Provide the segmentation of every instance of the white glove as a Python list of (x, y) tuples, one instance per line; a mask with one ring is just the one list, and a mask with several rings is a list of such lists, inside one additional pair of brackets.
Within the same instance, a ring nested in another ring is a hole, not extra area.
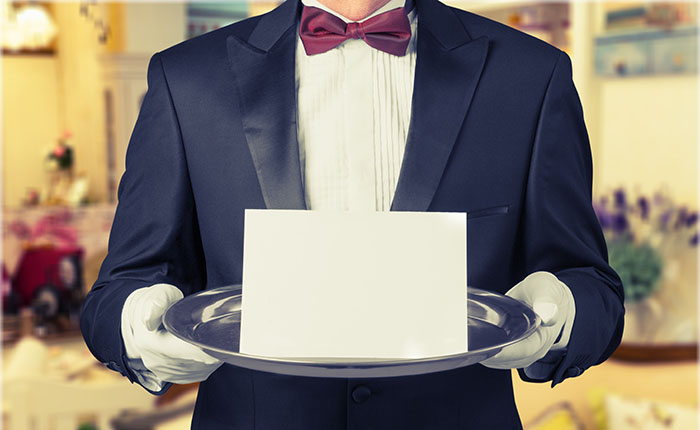
[[(564, 349), (568, 344), (575, 315), (575, 304), (573, 296), (569, 288), (554, 275), (548, 272), (536, 272), (529, 275), (525, 279), (509, 290), (506, 294), (532, 307), (542, 321), (541, 325), (532, 335), (521, 341), (505, 347), (496, 355), (481, 362), (484, 366), (497, 369), (524, 368), (527, 376), (537, 378), (547, 374), (551, 369), (551, 364), (536, 363), (550, 351)], [(561, 339), (557, 340), (561, 332)]]
[(202, 381), (208, 378), (223, 362), (205, 353), (198, 348), (174, 336), (162, 327), (161, 320), (163, 314), (171, 304), (183, 298), (181, 290), (171, 284), (156, 284), (149, 287), (139, 289), (130, 294), (124, 304), (121, 320), (121, 329), (126, 351), (128, 365), (132, 369), (143, 386), (154, 391), (160, 391), (167, 382), (183, 384)]

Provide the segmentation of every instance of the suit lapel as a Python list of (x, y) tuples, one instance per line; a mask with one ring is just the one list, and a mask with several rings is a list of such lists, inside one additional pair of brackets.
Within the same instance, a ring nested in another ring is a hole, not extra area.
[(288, 0), (275, 10), (261, 17), (247, 40), (242, 40), (234, 36), (227, 37), (227, 49), (240, 101), (243, 127), (258, 177), (266, 207), (270, 209), (306, 209), (302, 183), (296, 125), (295, 51), (296, 47), (296, 23), (299, 6), (299, 0)]
[(452, 10), (435, 0), (417, 0), (418, 15), (417, 55), (411, 117), (405, 153), (395, 195), (391, 209), (397, 211), (424, 211), (429, 208), (470, 105), (482, 71), (488, 49), (488, 40), (486, 36), (472, 40), (459, 19)]

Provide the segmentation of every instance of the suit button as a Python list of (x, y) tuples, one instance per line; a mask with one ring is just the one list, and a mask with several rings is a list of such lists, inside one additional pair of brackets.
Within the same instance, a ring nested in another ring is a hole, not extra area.
[(568, 368), (565, 373), (566, 378), (567, 377), (576, 377), (582, 374), (583, 370), (577, 366), (573, 366), (573, 367)]
[(363, 403), (368, 400), (371, 396), (371, 390), (367, 386), (361, 385), (353, 389), (352, 396), (353, 400), (357, 403)]

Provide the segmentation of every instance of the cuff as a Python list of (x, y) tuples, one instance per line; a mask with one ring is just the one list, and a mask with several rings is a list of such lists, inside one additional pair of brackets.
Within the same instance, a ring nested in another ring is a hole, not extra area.
[(605, 360), (619, 344), (622, 334), (623, 327), (624, 307), (620, 298), (613, 290), (612, 282), (593, 268), (563, 270), (557, 273), (557, 277), (568, 286), (575, 299), (578, 314), (571, 325), (570, 337), (565, 349), (550, 352), (543, 360), (549, 365), (550, 374), (543, 378), (530, 378), (523, 369), (518, 369), (521, 379), (528, 382), (541, 382), (552, 381), (552, 388), (567, 378), (579, 376), (588, 368)]

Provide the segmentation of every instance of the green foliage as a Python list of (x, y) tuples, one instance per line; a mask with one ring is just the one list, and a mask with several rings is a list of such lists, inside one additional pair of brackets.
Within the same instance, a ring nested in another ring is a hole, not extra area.
[(632, 303), (637, 302), (649, 296), (657, 289), (662, 272), (662, 259), (655, 249), (646, 243), (636, 244), (630, 240), (621, 239), (608, 242), (609, 262), (621, 278), (624, 288), (626, 302)]

